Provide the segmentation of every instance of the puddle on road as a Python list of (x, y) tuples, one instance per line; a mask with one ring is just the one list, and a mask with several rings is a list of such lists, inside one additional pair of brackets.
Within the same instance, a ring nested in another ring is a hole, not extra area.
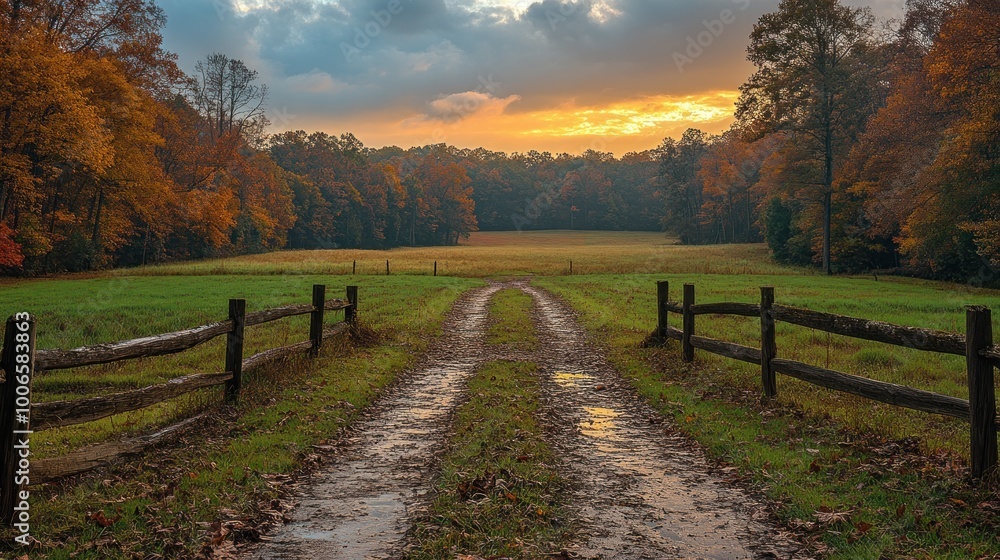
[(584, 536), (573, 551), (584, 559), (666, 559), (670, 558), (749, 559), (768, 556), (762, 551), (751, 551), (750, 544), (761, 540), (750, 536), (766, 532), (751, 518), (746, 506), (750, 501), (738, 489), (712, 478), (704, 461), (683, 438), (667, 435), (661, 424), (648, 422), (655, 412), (636, 397), (632, 389), (588, 342), (584, 331), (567, 308), (547, 292), (531, 287), (524, 288), (536, 301), (536, 321), (546, 349), (539, 361), (549, 373), (545, 388), (547, 405), (543, 413), (550, 418), (556, 432), (554, 444), (574, 485), (574, 509), (580, 516)]
[(254, 560), (319, 560), (395, 558), (394, 548), (400, 546), (408, 526), (408, 518), (431, 486), (433, 460), (447, 433), (449, 412), (458, 404), (470, 374), (483, 359), (482, 340), (487, 315), (486, 304), (498, 287), (489, 286), (469, 292), (455, 307), (444, 331), (447, 335), (435, 343), (422, 366), (412, 372), (379, 403), (370, 415), (357, 423), (345, 445), (337, 450), (338, 456), (316, 475), (298, 500), (298, 506), (290, 513), (291, 521), (273, 535), (270, 543), (245, 557)]
[(579, 423), (583, 435), (595, 438), (611, 438), (615, 436), (616, 422), (613, 420), (621, 414), (612, 409), (599, 407), (583, 407), (589, 418)]
[(569, 387), (578, 387), (582, 385), (581, 381), (593, 380), (592, 376), (585, 374), (559, 371), (552, 374), (552, 379), (558, 384)]

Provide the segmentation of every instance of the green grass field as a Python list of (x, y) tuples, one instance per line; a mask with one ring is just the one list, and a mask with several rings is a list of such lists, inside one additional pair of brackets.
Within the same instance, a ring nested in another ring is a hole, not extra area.
[[(373, 251), (288, 252), (38, 280), (6, 280), (0, 285), (6, 312), (30, 311), (38, 317), (39, 348), (66, 348), (161, 333), (224, 319), (229, 297), (246, 297), (249, 311), (290, 303), (306, 303), (312, 283), (326, 283), (329, 297), (340, 297), (346, 284), (360, 285), (360, 320), (381, 336), (374, 347), (334, 352), (317, 362), (262, 374), (247, 403), (236, 412), (235, 426), (196, 457), (180, 452), (178, 461), (191, 460), (190, 473), (164, 468), (184, 494), (166, 509), (144, 488), (165, 485), (163, 474), (140, 469), (129, 482), (107, 486), (92, 477), (37, 489), (37, 534), (48, 539), (37, 557), (127, 558), (134, 553), (165, 553), (150, 542), (158, 524), (184, 527), (177, 538), (194, 547), (199, 539), (196, 522), (213, 518), (220, 510), (252, 510), (252, 500), (233, 491), (232, 484), (244, 485), (252, 496), (267, 496), (266, 476), (292, 471), (304, 460), (303, 447), (322, 440), (323, 434), (302, 429), (297, 417), (325, 422), (317, 432), (331, 433), (354, 416), (330, 403), (345, 401), (360, 408), (421, 352), (457, 295), (485, 278), (536, 275), (535, 283), (565, 298), (641, 393), (706, 447), (711, 456), (738, 466), (747, 477), (784, 504), (782, 511), (790, 523), (815, 523), (818, 508), (850, 509), (858, 521), (877, 527), (866, 531), (840, 526), (825, 527), (817, 535), (843, 558), (916, 557), (968, 557), (1000, 553), (993, 512), (976, 510), (982, 493), (948, 470), (967, 455), (967, 427), (963, 422), (882, 405), (816, 388), (779, 376), (779, 398), (776, 404), (760, 405), (757, 368), (698, 351), (694, 366), (681, 366), (676, 349), (638, 350), (639, 343), (655, 326), (655, 281), (670, 280), (672, 299), (679, 299), (682, 283), (696, 283), (698, 301), (758, 301), (760, 285), (775, 286), (777, 303), (915, 326), (962, 332), (968, 303), (1000, 308), (1000, 292), (904, 278), (830, 277), (772, 263), (764, 246), (684, 247), (660, 233), (559, 232), (478, 233), (461, 246)], [(778, 356), (965, 398), (964, 360), (778, 325)], [(140, 387), (189, 373), (222, 371), (224, 355), (222, 339), (174, 356), (39, 374), (34, 384), (36, 400), (71, 399)], [(218, 404), (222, 394), (216, 389), (98, 422), (39, 433), (32, 440), (38, 457), (51, 456), (127, 433), (142, 433)], [(842, 446), (845, 437), (874, 442), (913, 437), (934, 466), (899, 471), (892, 465), (874, 473), (872, 450)], [(306, 338), (308, 318), (303, 316), (249, 329), (246, 354)], [(697, 333), (757, 347), (760, 324), (752, 319), (701, 316)], [(515, 343), (523, 302), (502, 293), (499, 312), (509, 317), (491, 333), (497, 343)], [(88, 510), (122, 511), (122, 520), (107, 529), (86, 520)], [(87, 546), (108, 533), (121, 543), (112, 553)], [(254, 465), (249, 479), (236, 474), (242, 462)], [(385, 259), (391, 260), (392, 276), (384, 276)], [(891, 535), (894, 530), (908, 536), (901, 541)], [(439, 277), (430, 276), (436, 259)], [(349, 274), (356, 259), (359, 275)]]

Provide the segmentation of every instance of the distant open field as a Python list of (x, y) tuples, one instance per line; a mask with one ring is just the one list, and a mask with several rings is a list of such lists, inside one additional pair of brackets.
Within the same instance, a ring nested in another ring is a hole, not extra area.
[(383, 251), (343, 249), (339, 250), (288, 251), (215, 260), (155, 266), (118, 272), (125, 275), (328, 274), (350, 274), (356, 260), (358, 275), (385, 275), (385, 263), (389, 260), (391, 273), (431, 275), (436, 260), (439, 275), (474, 277), (505, 275), (559, 275), (568, 273), (571, 260), (574, 273), (670, 273), (693, 272), (709, 274), (800, 274), (804, 272), (772, 264), (765, 245), (715, 246), (681, 246), (675, 238), (662, 233), (648, 232), (547, 231), (543, 232), (477, 232), (457, 246), (404, 248)]

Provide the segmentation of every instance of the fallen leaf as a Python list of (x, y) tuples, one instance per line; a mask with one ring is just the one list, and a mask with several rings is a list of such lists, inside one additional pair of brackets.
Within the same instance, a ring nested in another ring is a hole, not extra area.
[(855, 528), (861, 533), (864, 534), (868, 532), (873, 526), (871, 524), (862, 521), (855, 524)]
[(103, 527), (109, 527), (119, 520), (121, 516), (108, 519), (102, 509), (101, 511), (90, 513), (87, 517), (92, 521)]

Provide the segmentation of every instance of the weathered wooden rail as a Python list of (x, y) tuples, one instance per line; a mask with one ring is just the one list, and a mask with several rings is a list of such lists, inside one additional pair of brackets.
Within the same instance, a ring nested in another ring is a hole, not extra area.
[[(777, 395), (776, 372), (822, 387), (901, 407), (958, 418), (970, 422), (970, 444), (971, 470), (974, 477), (980, 478), (997, 468), (997, 422), (994, 367), (1000, 367), (1000, 346), (993, 345), (990, 309), (976, 306), (967, 307), (966, 335), (837, 315), (775, 304), (773, 287), (761, 287), (761, 304), (734, 303), (730, 302), (695, 304), (695, 285), (684, 284), (682, 303), (670, 302), (668, 281), (657, 282), (658, 327), (647, 341), (647, 345), (663, 345), (669, 340), (680, 340), (683, 361), (692, 362), (696, 348), (718, 355), (759, 365), (761, 369), (761, 383), (764, 395), (770, 399)], [(966, 356), (969, 400), (858, 376), (777, 357), (775, 322), (785, 322), (834, 334), (932, 352)], [(700, 315), (733, 315), (759, 318), (761, 327), (761, 348), (757, 348), (695, 335), (695, 318)], [(682, 328), (678, 329), (668, 324), (669, 313), (682, 314)]]
[[(0, 521), (10, 525), (13, 519), (13, 498), (22, 488), (13, 474), (20, 459), (12, 433), (30, 433), (89, 422), (155, 405), (204, 388), (224, 385), (225, 402), (234, 403), (239, 399), (243, 383), (243, 374), (296, 354), (317, 355), (325, 340), (347, 334), (357, 326), (357, 286), (348, 286), (345, 299), (326, 299), (325, 285), (314, 285), (311, 303), (290, 305), (248, 313), (244, 299), (229, 300), (229, 316), (226, 320), (179, 331), (124, 341), (65, 350), (32, 348), (25, 371), (25, 360), (15, 361), (18, 330), (14, 316), (7, 320), (0, 366), (0, 448)], [(12, 380), (27, 371), (27, 379), (19, 377), (18, 385), (26, 385), (30, 395), (30, 381), (36, 372), (88, 366), (179, 353), (222, 336), (226, 336), (225, 371), (187, 375), (142, 388), (111, 394), (64, 401), (31, 403), (26, 411)], [(31, 461), (30, 485), (37, 485), (104, 466), (116, 459), (140, 452), (174, 434), (199, 419), (200, 415), (147, 435), (90, 446), (63, 456)], [(305, 314), (310, 315), (309, 340), (271, 349), (243, 358), (243, 341), (245, 328)], [(326, 311), (344, 310), (344, 320), (331, 325), (324, 325)], [(31, 326), (29, 338), (33, 341), (35, 323), (33, 318), (27, 320)]]

